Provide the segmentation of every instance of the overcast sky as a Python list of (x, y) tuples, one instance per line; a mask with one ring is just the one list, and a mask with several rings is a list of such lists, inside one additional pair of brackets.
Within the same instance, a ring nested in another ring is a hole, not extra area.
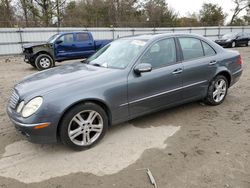
[(203, 3), (210, 3), (217, 4), (223, 8), (223, 11), (227, 13), (228, 14), (227, 21), (229, 21), (231, 16), (232, 16), (232, 11), (230, 10), (234, 7), (234, 3), (233, 5), (232, 0), (166, 0), (168, 4), (178, 12), (180, 16), (184, 16), (188, 14), (188, 12), (192, 13), (194, 12), (198, 12), (201, 8)]

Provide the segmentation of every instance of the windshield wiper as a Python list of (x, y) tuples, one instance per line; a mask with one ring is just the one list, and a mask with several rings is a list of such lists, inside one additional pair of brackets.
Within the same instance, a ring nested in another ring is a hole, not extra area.
[(103, 67), (99, 64), (96, 63), (92, 64), (91, 65), (99, 67)]

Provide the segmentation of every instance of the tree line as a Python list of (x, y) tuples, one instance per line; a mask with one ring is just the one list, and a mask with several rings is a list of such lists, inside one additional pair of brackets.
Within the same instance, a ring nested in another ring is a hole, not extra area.
[(165, 0), (85, 0), (0, 0), (0, 11), (1, 15), (0, 20), (0, 27), (176, 27), (215, 26), (228, 24), (231, 25), (246, 25), (250, 20), (248, 16), (239, 17), (239, 14), (244, 10), (250, 10), (250, 0), (232, 0), (235, 6), (233, 10), (233, 15), (229, 23), (225, 23), (225, 19), (229, 15), (223, 11), (222, 7), (216, 4), (204, 3), (199, 12), (197, 13), (190, 13), (183, 17), (179, 16), (176, 10), (172, 9)]

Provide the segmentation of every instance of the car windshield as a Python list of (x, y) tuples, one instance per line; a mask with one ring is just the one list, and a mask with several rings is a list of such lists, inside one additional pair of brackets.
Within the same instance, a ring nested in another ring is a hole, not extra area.
[(98, 66), (109, 68), (113, 68), (122, 69), (126, 68), (133, 58), (135, 58), (143, 47), (146, 44), (147, 40), (141, 40), (133, 39), (135, 40), (129, 39), (121, 39), (113, 42), (105, 46), (92, 56), (86, 60), (86, 63)]
[(52, 43), (56, 40), (59, 35), (60, 34), (56, 34), (52, 36), (47, 40), (48, 43)]
[(236, 33), (229, 33), (224, 35), (223, 34), (222, 39), (229, 39), (233, 38), (238, 34)]

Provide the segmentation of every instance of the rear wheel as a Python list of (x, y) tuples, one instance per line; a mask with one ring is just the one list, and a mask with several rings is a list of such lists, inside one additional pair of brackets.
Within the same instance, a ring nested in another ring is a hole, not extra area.
[(53, 67), (54, 66), (54, 62), (52, 58), (50, 58), (52, 57), (46, 54), (41, 54), (37, 56), (35, 61), (35, 65), (38, 70), (45, 70)]
[(225, 99), (227, 94), (228, 88), (228, 81), (226, 77), (222, 75), (218, 75), (210, 84), (209, 89), (208, 87), (208, 92), (207, 96), (205, 100), (206, 103), (213, 106), (221, 104)]
[(84, 103), (76, 106), (71, 109), (63, 118), (62, 122), (60, 126), (59, 135), (62, 142), (64, 144), (75, 150), (80, 150), (87, 149), (93, 146), (101, 140), (104, 136), (107, 130), (108, 126), (108, 119), (105, 111), (99, 106), (93, 103)]
[(231, 45), (232, 48), (235, 48), (236, 46), (236, 44), (234, 40)]

